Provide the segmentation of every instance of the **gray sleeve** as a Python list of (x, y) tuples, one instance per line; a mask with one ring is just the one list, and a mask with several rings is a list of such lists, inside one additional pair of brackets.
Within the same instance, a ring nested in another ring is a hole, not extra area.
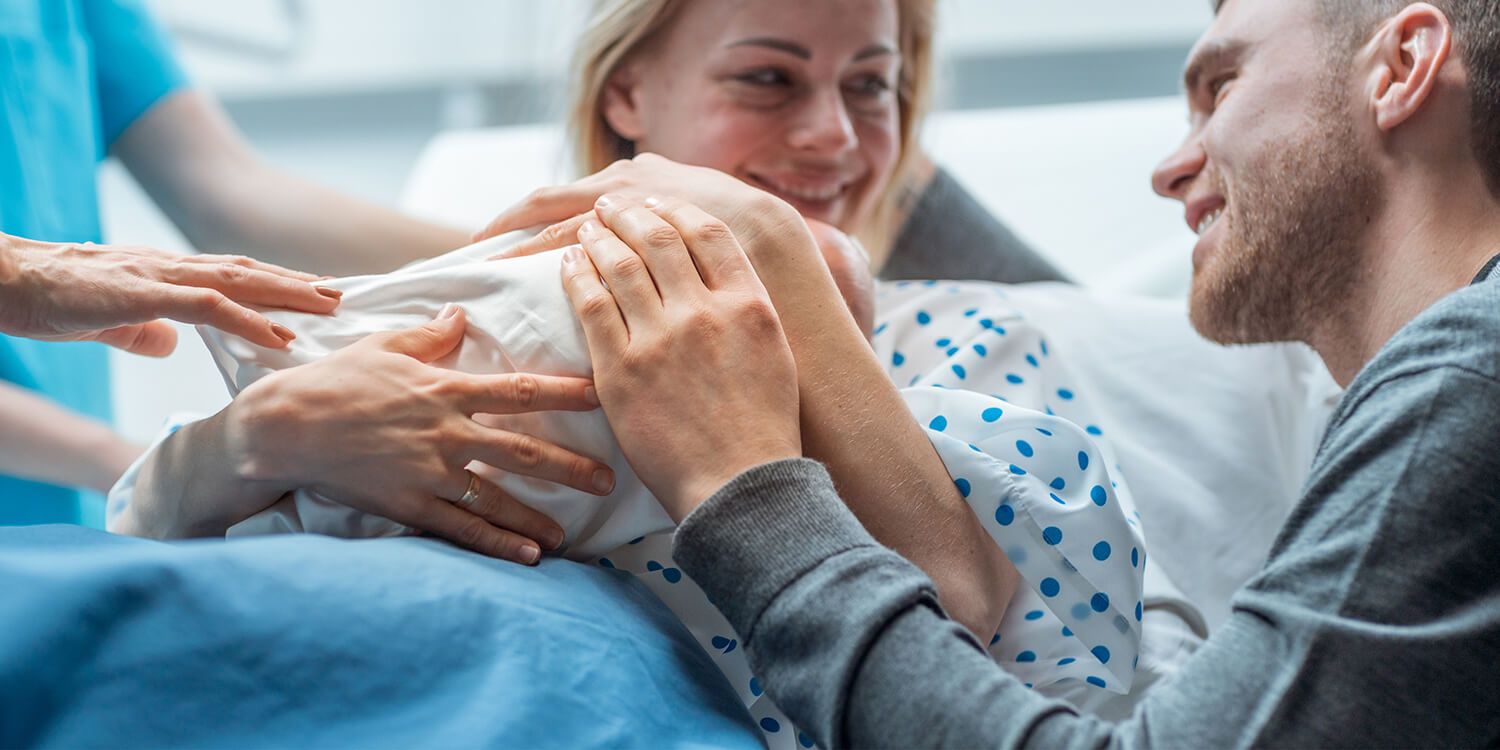
[(992, 281), (1002, 283), (1023, 283), (1047, 281), (1069, 281), (1064, 274), (1030, 247), (976, 201), (949, 173), (939, 168), (932, 181), (921, 195), (898, 235), (889, 258), (879, 274), (884, 281), (941, 279)]
[(1261, 574), (1237, 595), (1232, 616), (1172, 680), (1152, 688), (1130, 720), (1111, 725), (1035, 695), (993, 662), (967, 632), (944, 615), (929, 579), (903, 558), (877, 544), (842, 503), (823, 467), (806, 459), (768, 464), (739, 476), (688, 517), (676, 533), (674, 557), (743, 636), (752, 665), (782, 709), (826, 747), (994, 747), (998, 748), (1432, 746), (1492, 746), (1500, 735), (1500, 578), (1493, 574), (1494, 551), (1500, 548), (1500, 459), (1493, 449), (1492, 426), (1500, 423), (1500, 381), (1448, 369), (1393, 379), (1377, 388), (1330, 433), (1308, 489)]

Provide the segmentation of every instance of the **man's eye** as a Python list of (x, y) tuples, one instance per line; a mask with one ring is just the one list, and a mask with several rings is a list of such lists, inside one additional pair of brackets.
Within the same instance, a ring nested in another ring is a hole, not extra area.
[(1226, 75), (1215, 79), (1209, 84), (1209, 93), (1216, 105), (1221, 101), (1229, 83), (1233, 82), (1233, 76)]

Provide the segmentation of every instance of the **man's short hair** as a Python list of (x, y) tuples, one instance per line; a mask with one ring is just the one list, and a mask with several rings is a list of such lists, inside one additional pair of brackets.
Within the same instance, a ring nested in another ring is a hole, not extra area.
[[(1480, 163), (1492, 194), (1500, 198), (1500, 3), (1495, 0), (1426, 0), (1446, 13), (1453, 26), (1456, 48), (1470, 80), (1472, 133), (1476, 158)], [(1417, 0), (1312, 0), (1318, 5), (1322, 18), (1336, 43), (1343, 46), (1337, 52), (1350, 52), (1368, 39), (1378, 24)], [(1212, 0), (1216, 15), (1231, 0)]]

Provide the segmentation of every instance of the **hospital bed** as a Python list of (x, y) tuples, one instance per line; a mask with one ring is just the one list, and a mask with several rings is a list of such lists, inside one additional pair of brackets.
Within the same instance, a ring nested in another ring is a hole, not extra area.
[[(0, 738), (0, 745), (268, 745), (757, 746), (760, 732), (689, 637), (634, 581), (607, 571), (551, 561), (535, 572), (487, 561), (428, 540), (342, 541), (307, 537), (164, 545), (77, 529), (0, 530), (0, 578), (9, 585), (0, 607)], [(1118, 438), (1158, 561), (1213, 626), (1226, 616), (1230, 592), (1258, 565), (1298, 489), (1336, 390), (1306, 351), (1262, 347), (1227, 351), (1202, 342), (1187, 327), (1182, 304), (1192, 240), (1177, 206), (1149, 194), (1150, 167), (1176, 146), (1185, 126), (1179, 99), (940, 114), (926, 133), (930, 149), (984, 204), (1091, 290), (1037, 290), (1033, 313), (1090, 378), (1081, 386), (1112, 405), (1108, 419), (1134, 428)], [(414, 169), (401, 203), (415, 214), (475, 227), (534, 187), (566, 178), (560, 135), (553, 127), (447, 132), (433, 141)], [(225, 402), (213, 364), (188, 335), (180, 353), (164, 363), (117, 358), (116, 396), (126, 433), (148, 437), (170, 410), (212, 411)]]

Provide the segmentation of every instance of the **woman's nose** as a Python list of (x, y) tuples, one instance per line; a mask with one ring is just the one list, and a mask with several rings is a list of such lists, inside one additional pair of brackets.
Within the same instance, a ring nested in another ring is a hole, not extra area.
[(1160, 163), (1154, 172), (1152, 182), (1154, 191), (1164, 197), (1183, 200), (1194, 179), (1203, 171), (1207, 158), (1198, 135), (1194, 134), (1188, 137), (1179, 149)]
[(804, 108), (795, 117), (789, 140), (793, 148), (821, 153), (839, 153), (855, 147), (858, 140), (841, 91), (836, 88), (830, 92), (819, 92), (806, 100)]

